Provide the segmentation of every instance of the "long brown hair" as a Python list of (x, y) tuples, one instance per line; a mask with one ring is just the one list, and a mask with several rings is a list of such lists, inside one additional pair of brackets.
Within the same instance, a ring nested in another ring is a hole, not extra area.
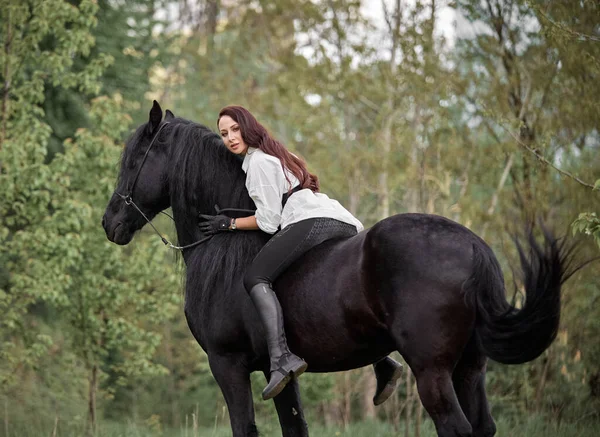
[(288, 151), (282, 143), (274, 139), (268, 132), (256, 119), (248, 110), (240, 106), (227, 106), (220, 111), (217, 122), (217, 126), (222, 116), (229, 116), (240, 126), (242, 137), (245, 143), (250, 147), (255, 147), (260, 149), (264, 152), (279, 159), (283, 168), (289, 170), (300, 182), (302, 188), (308, 188), (315, 192), (319, 192), (319, 182), (317, 176), (309, 172), (304, 161)]

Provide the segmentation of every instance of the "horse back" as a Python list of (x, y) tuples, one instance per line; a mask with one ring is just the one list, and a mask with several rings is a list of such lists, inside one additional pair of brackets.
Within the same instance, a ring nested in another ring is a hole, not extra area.
[(300, 259), (276, 282), (275, 287), (283, 308), (288, 338), (293, 349), (310, 363), (310, 370), (341, 370), (367, 364), (398, 348), (390, 333), (390, 328), (399, 318), (427, 323), (426, 318), (435, 307), (463, 311), (465, 307), (462, 295), (462, 285), (472, 272), (472, 245), (478, 238), (471, 231), (452, 221), (438, 216), (419, 214), (401, 214), (383, 220), (368, 230), (348, 239), (328, 241), (316, 247)]
[(435, 215), (410, 213), (395, 215), (379, 222), (369, 230), (365, 251), (369, 259), (369, 263), (377, 277), (389, 280), (423, 284), (442, 284), (446, 287), (461, 286), (472, 272), (473, 244), (486, 244), (467, 228), (447, 218)]

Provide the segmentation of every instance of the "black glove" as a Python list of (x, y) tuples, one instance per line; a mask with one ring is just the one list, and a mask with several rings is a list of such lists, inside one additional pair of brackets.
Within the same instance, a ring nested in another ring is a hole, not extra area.
[(224, 215), (214, 215), (216, 216), (200, 214), (200, 222), (198, 226), (204, 235), (213, 235), (219, 232), (230, 231), (229, 227), (231, 223), (231, 218)]

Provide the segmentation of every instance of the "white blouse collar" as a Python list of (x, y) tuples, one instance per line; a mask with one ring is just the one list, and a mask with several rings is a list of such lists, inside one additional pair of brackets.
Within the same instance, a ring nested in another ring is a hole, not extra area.
[(259, 150), (258, 148), (252, 147), (248, 147), (246, 154), (243, 161), (242, 166), (243, 171), (247, 173), (247, 172), (249, 165), (249, 161), (252, 154)]

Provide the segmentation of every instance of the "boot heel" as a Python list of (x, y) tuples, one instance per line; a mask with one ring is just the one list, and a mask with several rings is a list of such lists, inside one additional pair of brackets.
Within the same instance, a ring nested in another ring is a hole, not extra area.
[(286, 374), (291, 375), (297, 377), (301, 375), (307, 369), (308, 365), (304, 360), (297, 356), (291, 354), (287, 358), (288, 361), (281, 365), (281, 360), (280, 363), (280, 372)]
[(302, 363), (299, 363), (291, 372), (294, 378), (298, 378), (301, 375), (306, 371), (308, 366), (306, 362), (302, 361)]

